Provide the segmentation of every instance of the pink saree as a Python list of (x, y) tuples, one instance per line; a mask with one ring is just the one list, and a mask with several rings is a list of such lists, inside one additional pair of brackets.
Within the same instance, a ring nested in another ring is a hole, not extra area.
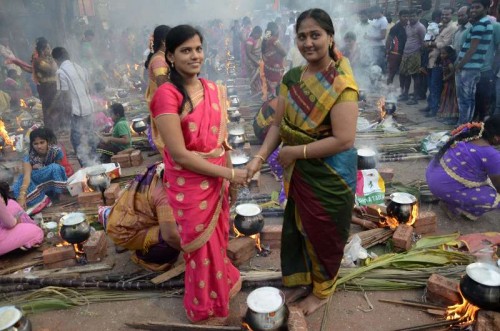
[[(184, 304), (188, 318), (193, 322), (199, 321), (214, 317), (228, 317), (230, 293), (239, 278), (239, 272), (231, 263), (226, 255), (229, 227), (228, 181), (222, 178), (206, 176), (184, 169), (173, 161), (167, 150), (164, 148), (165, 179), (167, 183), (167, 195), (177, 224), (186, 266)], [(204, 88), (204, 92), (192, 98), (194, 110), (189, 113), (189, 106), (185, 107), (180, 115), (183, 134), (187, 149), (199, 155), (211, 163), (222, 166), (226, 166), (226, 157), (224, 143), (227, 134), (226, 127), (227, 116), (225, 102), (221, 95), (225, 93), (212, 82), (200, 78)], [(169, 82), (159, 87), (150, 105), (154, 119), (160, 116), (177, 116), (183, 95)]]

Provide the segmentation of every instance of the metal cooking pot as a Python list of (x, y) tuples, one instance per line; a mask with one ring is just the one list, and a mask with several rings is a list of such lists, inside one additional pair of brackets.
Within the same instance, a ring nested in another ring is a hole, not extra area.
[(283, 292), (276, 288), (272, 287), (261, 287), (251, 292), (247, 298), (247, 305), (248, 307), (245, 319), (252, 329), (256, 331), (261, 331), (278, 330), (286, 321), (288, 313)]
[(386, 101), (385, 104), (385, 110), (388, 115), (391, 115), (395, 113), (397, 109), (397, 103), (394, 101)]
[(264, 218), (262, 214), (262, 210), (259, 205), (251, 203), (239, 204), (235, 209), (236, 215), (234, 221), (234, 225), (239, 232), (247, 236), (253, 235), (259, 233), (262, 229), (264, 225)]
[(361, 148), (357, 150), (357, 166), (358, 170), (362, 170), (375, 169), (376, 167), (376, 153), (374, 150), (367, 148)]
[(137, 133), (141, 133), (147, 130), (147, 125), (146, 121), (142, 118), (137, 118), (132, 120), (132, 129)]
[(233, 122), (237, 123), (240, 122), (241, 118), (241, 114), (237, 109), (231, 113), (230, 116), (230, 121)]
[(249, 161), (249, 157), (247, 155), (239, 153), (236, 153), (236, 154), (232, 152), (230, 156), (231, 157), (231, 161), (234, 167), (241, 167), (245, 166), (248, 162)]
[(23, 118), (22, 120), (21, 118), (19, 125), (25, 130), (26, 130), (32, 127), (33, 125), (34, 124), (32, 119), (30, 118)]
[(228, 86), (227, 89), (227, 94), (229, 97), (236, 96), (237, 96), (237, 91), (235, 87), (233, 86)]
[(463, 296), (472, 304), (482, 309), (491, 310), (500, 312), (500, 268), (487, 263), (478, 262), (470, 264), (466, 268), (466, 273), (462, 278), (460, 282), (460, 289)]
[(390, 195), (390, 201), (386, 207), (387, 215), (396, 219), (400, 224), (409, 222), (411, 220), (413, 208), (417, 203), (416, 197), (408, 193), (402, 192), (396, 192)]
[(98, 191), (103, 191), (109, 187), (110, 185), (110, 179), (106, 172), (105, 168), (101, 166), (94, 166), (96, 167), (92, 167), (87, 170), (88, 184), (91, 189)]
[(228, 140), (229, 144), (234, 148), (239, 148), (243, 147), (245, 143), (245, 139), (243, 134), (239, 135), (231, 135), (230, 133)]
[(128, 91), (124, 90), (119, 90), (117, 93), (118, 97), (121, 98), (126, 98), (128, 95), (129, 94)]
[(72, 244), (78, 244), (83, 242), (87, 240), (90, 236), (90, 226), (86, 219), (85, 214), (81, 213), (70, 213), (60, 219), (62, 225), (59, 233), (62, 239)]
[(230, 107), (239, 107), (240, 105), (240, 101), (238, 97), (236, 96), (232, 96), (234, 97), (230, 97)]

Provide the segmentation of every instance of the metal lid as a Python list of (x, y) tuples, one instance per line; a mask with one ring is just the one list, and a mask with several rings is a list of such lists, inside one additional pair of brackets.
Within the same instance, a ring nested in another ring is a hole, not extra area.
[(261, 287), (251, 292), (247, 298), (247, 304), (249, 308), (253, 311), (257, 313), (269, 313), (276, 312), (284, 303), (284, 296), (282, 292), (278, 289), (273, 287)]
[(466, 272), (469, 277), (475, 281), (483, 285), (488, 286), (500, 286), (500, 269), (494, 265), (486, 263), (480, 262), (469, 264), (466, 268)]
[(236, 206), (235, 210), (238, 215), (250, 217), (251, 216), (255, 216), (261, 213), (262, 211), (259, 205), (252, 203), (244, 203), (246, 204), (241, 204), (237, 206)]
[(85, 215), (84, 213), (76, 212), (74, 213), (70, 213), (66, 215), (61, 218), (61, 221), (64, 226), (70, 226), (75, 225), (81, 223), (86, 220)]
[(357, 151), (358, 156), (368, 157), (372, 157), (376, 155), (376, 152), (374, 150), (367, 148), (361, 148), (357, 150)]
[(22, 314), (20, 310), (14, 306), (2, 306), (4, 307), (0, 307), (0, 330), (6, 330), (11, 327), (15, 325), (21, 318)]

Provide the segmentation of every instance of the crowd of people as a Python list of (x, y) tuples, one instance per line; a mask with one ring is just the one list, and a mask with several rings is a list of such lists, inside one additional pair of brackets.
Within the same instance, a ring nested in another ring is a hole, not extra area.
[[(149, 80), (145, 98), (149, 106), (151, 120), (150, 141), (160, 151), (163, 161), (151, 165), (128, 184), (115, 204), (98, 208), (99, 220), (114, 243), (133, 252), (133, 260), (147, 269), (157, 271), (169, 269), (181, 255), (185, 265), (184, 307), (189, 321), (199, 324), (226, 324), (229, 313), (229, 302), (241, 289), (242, 280), (238, 269), (231, 264), (226, 252), (229, 239), (230, 207), (236, 203), (238, 190), (249, 182), (267, 160), (278, 166), (285, 196), (281, 257), (283, 284), (291, 289), (286, 298), (287, 304), (296, 304), (307, 316), (322, 307), (332, 294), (353, 218), (357, 175), (357, 153), (354, 145), (358, 115), (359, 82), (364, 72), (387, 74), (387, 84), (394, 84), (394, 78), (399, 73), (402, 100), (414, 105), (427, 97), (427, 116), (439, 116), (461, 124), (428, 167), (427, 176), (431, 191), (443, 201), (448, 211), (472, 219), (499, 207), (500, 152), (492, 147), (500, 143), (500, 115), (493, 115), (484, 122), (470, 123), (475, 116), (480, 120), (495, 112), (492, 100), (486, 101), (484, 93), (493, 91), (492, 75), (498, 38), (498, 24), (486, 15), (486, 0), (473, 0), (471, 7), (459, 9), (461, 29), (452, 22), (452, 7), (433, 13), (431, 21), (422, 24), (418, 11), (400, 10), (399, 21), (392, 26), (379, 8), (360, 13), (360, 23), (351, 31), (345, 27), (342, 42), (337, 46), (334, 24), (327, 11), (315, 8), (291, 16), (287, 25), (280, 20), (268, 22), (264, 30), (247, 16), (231, 27), (233, 57), (241, 64), (239, 75), (248, 81), (253, 93), (266, 100), (261, 120), (266, 123), (265, 131), (259, 132), (263, 144), (245, 168), (233, 168), (227, 139), (228, 103), (225, 86), (200, 75), (212, 46), (221, 49), (226, 46), (218, 20), (205, 29), (189, 25), (157, 26), (149, 40), (149, 53), (144, 66)], [(46, 38), (39, 38), (31, 65), (11, 56), (7, 62), (32, 73), (43, 106), (44, 128), (33, 128), (29, 136), (29, 153), (23, 160), (23, 172), (12, 187), (15, 201), (9, 198), (9, 186), (0, 185), (0, 255), (17, 248), (28, 249), (42, 243), (43, 235), (29, 216), (58, 198), (73, 170), (66, 161), (66, 151), (55, 138), (67, 122), (73, 148), (81, 166), (88, 166), (98, 154), (100, 162), (108, 162), (111, 155), (131, 146), (131, 135), (122, 104), (112, 104), (109, 111), (112, 123), (108, 135), (95, 133), (95, 98), (91, 94), (92, 76), (100, 71), (90, 44), (94, 35), (89, 31), (84, 34), (82, 55), (85, 61), (77, 64), (63, 47), (51, 48)], [(413, 81), (414, 94), (409, 93)]]

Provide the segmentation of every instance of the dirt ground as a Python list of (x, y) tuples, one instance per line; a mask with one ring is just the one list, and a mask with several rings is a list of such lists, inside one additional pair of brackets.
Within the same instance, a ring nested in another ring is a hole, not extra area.
[[(55, 311), (30, 315), (35, 331), (49, 331), (130, 330), (124, 323), (145, 321), (162, 322), (174, 322), (188, 323), (183, 310), (182, 297), (141, 300), (125, 302), (101, 303), (64, 311)], [(366, 296), (374, 307), (373, 311), (365, 312), (369, 305), (362, 292), (346, 291), (340, 289), (334, 294), (329, 311), (327, 330), (386, 331), (434, 322), (438, 319), (417, 309), (378, 302), (379, 299), (399, 300), (403, 299), (422, 300), (425, 290), (366, 292)], [(438, 214), (439, 233), (459, 232), (464, 234), (476, 232), (499, 231), (498, 223), (499, 213), (495, 212), (482, 216), (478, 222), (469, 222), (460, 218), (449, 220), (437, 204), (420, 204), (421, 210), (432, 210)], [(395, 169), (395, 181), (406, 183), (416, 180), (425, 180), (425, 170), (428, 160), (422, 160), (393, 162), (381, 164)], [(433, 129), (440, 128), (444, 130), (451, 129), (436, 121), (424, 117), (417, 110), (425, 105), (421, 100), (420, 105), (414, 106), (399, 105), (398, 113), (405, 116), (410, 129), (424, 128)], [(256, 257), (241, 268), (268, 268), (279, 269), (279, 251), (275, 250), (267, 257)], [(129, 260), (130, 252), (115, 255), (115, 268), (108, 273), (117, 274), (122, 273), (127, 274), (140, 269)], [(240, 310), (250, 290), (243, 290), (231, 303), (231, 325), (240, 325)], [(276, 181), (268, 174), (262, 174), (261, 194), (279, 189)], [(319, 330), (322, 322), (324, 307), (306, 319), (310, 330)], [(273, 218), (265, 221), (271, 223), (278, 223), (282, 220)], [(110, 241), (109, 253), (115, 254), (113, 246)], [(360, 230), (357, 226), (352, 226), (352, 233)]]

